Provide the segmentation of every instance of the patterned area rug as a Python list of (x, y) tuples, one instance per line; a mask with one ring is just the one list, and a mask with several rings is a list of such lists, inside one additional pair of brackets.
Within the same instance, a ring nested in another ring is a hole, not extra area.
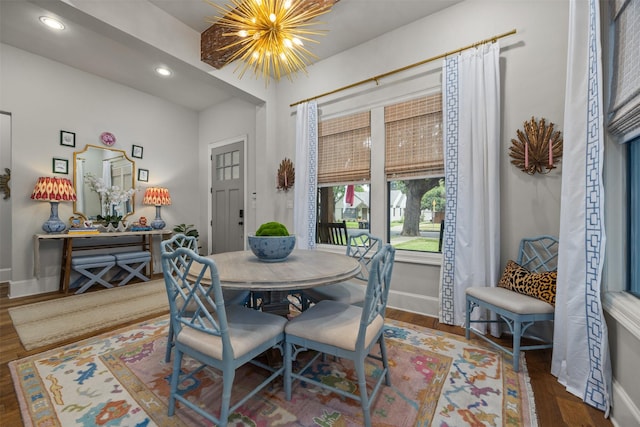
[[(175, 417), (166, 416), (171, 365), (164, 363), (168, 320), (163, 317), (9, 363), (25, 426), (206, 426), (210, 425), (193, 412), (178, 405)], [(472, 345), (461, 337), (388, 319), (385, 332), (392, 375), (392, 386), (381, 388), (372, 411), (373, 426), (536, 426), (535, 406), (523, 358), (521, 373), (515, 373), (500, 354), (481, 345)], [(280, 380), (276, 380), (271, 387), (252, 398), (231, 415), (229, 426), (362, 426), (361, 410), (358, 402), (294, 381), (292, 401), (285, 401)], [(184, 385), (182, 392), (218, 412), (221, 378), (215, 370), (205, 369), (198, 374), (197, 381)], [(312, 376), (353, 390), (358, 386), (347, 379), (355, 377), (351, 362), (328, 357), (326, 361), (318, 360), (312, 368)], [(264, 370), (246, 365), (236, 373), (233, 398), (264, 379)], [(186, 363), (185, 370), (195, 368), (194, 363)], [(372, 364), (369, 372), (375, 375), (377, 366)]]

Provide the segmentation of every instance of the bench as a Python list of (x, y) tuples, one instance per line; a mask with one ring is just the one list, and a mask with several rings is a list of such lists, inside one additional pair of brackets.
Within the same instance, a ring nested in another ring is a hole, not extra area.
[(95, 283), (99, 284), (107, 288), (111, 288), (114, 286), (103, 278), (116, 264), (116, 260), (115, 256), (108, 254), (101, 254), (99, 255), (94, 255), (76, 256), (71, 259), (71, 269), (81, 275), (70, 285), (70, 288), (80, 287), (74, 294), (79, 294), (84, 292)]
[[(521, 344), (521, 339), (526, 330), (536, 322), (545, 321), (553, 321), (555, 309), (553, 305), (532, 296), (501, 287), (471, 287), (466, 289), (466, 306), (465, 335), (468, 340), (471, 332), (493, 346), (512, 356), (513, 371), (519, 372), (520, 351), (552, 348), (553, 343), (549, 341), (525, 346)], [(516, 264), (531, 273), (548, 273), (553, 272), (557, 269), (558, 241), (554, 236), (541, 236), (522, 239)], [(475, 330), (470, 326), (474, 323), (502, 323), (506, 325), (513, 337), (511, 350), (489, 337)], [(496, 320), (481, 317), (477, 320), (471, 319), (471, 312), (477, 307), (482, 311), (496, 314)], [(555, 279), (553, 279), (553, 288), (555, 296)]]
[(113, 254), (116, 260), (116, 264), (121, 270), (113, 277), (113, 281), (120, 279), (123, 275), (128, 274), (116, 285), (121, 286), (125, 285), (134, 278), (138, 278), (143, 281), (148, 281), (149, 277), (144, 274), (143, 270), (148, 265), (151, 260), (151, 254), (147, 251), (135, 251), (131, 252), (122, 252)]

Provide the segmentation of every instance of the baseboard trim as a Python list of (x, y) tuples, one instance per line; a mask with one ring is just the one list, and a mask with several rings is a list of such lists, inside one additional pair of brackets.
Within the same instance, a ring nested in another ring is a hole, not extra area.
[(614, 378), (612, 385), (612, 398), (613, 404), (610, 418), (613, 425), (617, 427), (621, 427), (640, 426), (640, 409), (632, 399), (628, 395), (622, 386)]
[(437, 298), (427, 296), (395, 291), (390, 291), (387, 303), (388, 307), (414, 313), (421, 314), (426, 316), (438, 318), (439, 308), (439, 303)]
[(38, 279), (35, 278), (21, 281), (9, 281), (9, 290), (8, 297), (12, 299), (45, 293), (54, 292), (59, 290), (59, 276), (51, 276), (49, 277), (41, 277)]

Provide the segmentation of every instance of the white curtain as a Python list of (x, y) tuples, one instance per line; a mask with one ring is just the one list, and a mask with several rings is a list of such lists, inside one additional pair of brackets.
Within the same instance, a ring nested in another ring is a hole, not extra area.
[(314, 101), (297, 105), (296, 126), (296, 160), (294, 193), (295, 197), (294, 214), (294, 228), (296, 236), (297, 247), (301, 249), (314, 249), (316, 245), (316, 219), (317, 189), (317, 154), (318, 132), (317, 103)]
[(602, 179), (603, 154), (603, 97), (599, 8), (597, 0), (570, 0), (569, 42), (564, 120), (564, 141), (561, 201), (561, 208), (557, 289), (554, 329), (554, 345), (551, 371), (570, 392), (580, 397), (587, 403), (608, 413), (610, 405), (611, 375), (607, 326), (603, 317), (601, 297), (601, 277), (606, 241), (603, 216), (604, 198)]
[(443, 69), (443, 98), (446, 206), (440, 298), (440, 321), (447, 324), (463, 326), (465, 317), (465, 289), (471, 286), (493, 286), (497, 284), (499, 271), (500, 213), (499, 173), (500, 141), (500, 101), (499, 42), (464, 51), (462, 54), (445, 59)]

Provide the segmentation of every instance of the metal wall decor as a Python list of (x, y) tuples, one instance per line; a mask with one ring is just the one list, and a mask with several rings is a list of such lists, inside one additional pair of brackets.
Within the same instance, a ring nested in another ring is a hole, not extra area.
[(10, 198), (10, 190), (9, 183), (11, 176), (11, 172), (9, 168), (5, 168), (5, 174), (0, 175), (0, 193), (4, 193), (4, 195), (3, 199), (6, 199), (5, 200)]
[(277, 174), (277, 189), (287, 191), (294, 185), (295, 179), (295, 170), (293, 164), (290, 159), (284, 158), (280, 164)]
[(563, 144), (563, 140), (560, 131), (554, 131), (554, 123), (550, 122), (547, 126), (546, 120), (542, 118), (537, 122), (533, 116), (530, 121), (525, 121), (523, 130), (517, 130), (517, 139), (511, 139), (512, 144), (509, 148), (509, 154), (512, 159), (511, 163), (526, 173), (530, 175), (537, 173), (546, 174), (556, 167), (562, 156)]

